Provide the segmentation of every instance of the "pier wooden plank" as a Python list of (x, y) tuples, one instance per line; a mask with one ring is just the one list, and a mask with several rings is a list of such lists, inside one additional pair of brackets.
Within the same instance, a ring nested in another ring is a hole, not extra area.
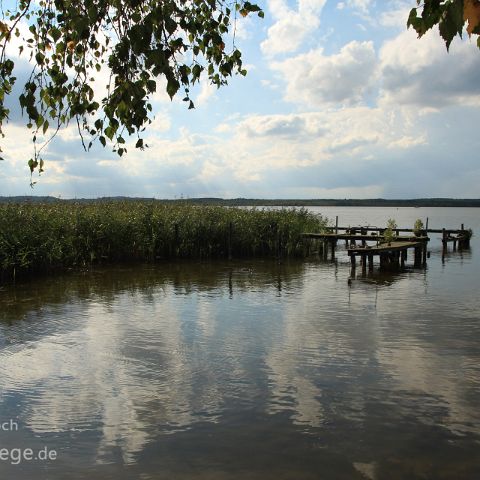
[(378, 246), (366, 247), (356, 247), (348, 248), (347, 251), (349, 256), (356, 255), (379, 255), (384, 253), (401, 251), (406, 250), (409, 248), (414, 248), (423, 247), (425, 242), (417, 241), (418, 242), (402, 241), (393, 241), (390, 245), (386, 244), (382, 244)]
[[(384, 235), (373, 235), (351, 234), (320, 233), (305, 233), (301, 235), (308, 238), (314, 238), (322, 240), (336, 239), (339, 240), (351, 240), (374, 241), (380, 241), (384, 239)], [(402, 241), (414, 242), (421, 241), (427, 241), (430, 239), (428, 237), (406, 236), (397, 236), (395, 240)]]
[[(376, 232), (383, 231), (387, 228), (385, 227), (368, 226), (362, 227), (363, 226), (337, 227), (330, 227), (330, 226), (325, 229), (332, 230), (343, 231), (354, 230), (358, 232), (362, 231), (369, 232)], [(445, 229), (447, 234), (461, 234), (465, 232), (465, 230), (457, 229)], [(428, 228), (421, 230), (428, 233), (443, 233), (444, 229), (433, 229)], [(414, 232), (414, 228), (396, 228), (395, 231), (404, 232)]]

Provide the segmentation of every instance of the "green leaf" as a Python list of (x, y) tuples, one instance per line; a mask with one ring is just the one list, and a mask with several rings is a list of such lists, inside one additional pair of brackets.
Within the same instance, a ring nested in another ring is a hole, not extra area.
[(409, 16), (407, 20), (407, 27), (408, 29), (411, 25), (416, 31), (415, 25), (417, 21), (418, 17), (417, 16), (417, 10), (416, 8), (412, 8), (410, 11)]
[(150, 93), (154, 93), (156, 90), (156, 81), (154, 80), (148, 80), (147, 83), (147, 88)]
[(177, 24), (172, 18), (167, 16), (165, 19), (165, 27), (168, 33), (171, 35), (174, 33), (177, 28)]
[(36, 169), (38, 165), (38, 161), (31, 159), (30, 159), (28, 163), (28, 165), (32, 174), (35, 169)]
[(463, 12), (463, 2), (458, 2), (456, 3), (450, 3), (445, 5), (445, 9), (442, 20), (440, 20), (439, 27), (440, 34), (445, 41), (447, 49), (448, 50), (453, 39), (458, 34), (461, 38), (464, 23)]
[(55, 42), (57, 42), (60, 38), (62, 34), (61, 34), (60, 30), (56, 27), (52, 27), (49, 32), (49, 34), (54, 41)]
[(111, 140), (112, 140), (115, 133), (115, 130), (110, 124), (105, 130), (104, 132), (106, 137), (107, 137)]
[(170, 78), (168, 81), (166, 90), (171, 99), (173, 99), (173, 98), (178, 91), (180, 87), (180, 84), (176, 78)]
[(36, 62), (40, 65), (44, 64), (45, 56), (42, 52), (37, 52), (37, 54), (35, 56)]
[(192, 69), (193, 79), (194, 81), (199, 78), (203, 69), (199, 64), (196, 64)]

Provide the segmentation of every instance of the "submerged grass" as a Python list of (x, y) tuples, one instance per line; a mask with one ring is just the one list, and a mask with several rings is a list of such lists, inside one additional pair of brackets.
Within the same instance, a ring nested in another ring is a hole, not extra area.
[(150, 262), (170, 258), (198, 258), (266, 256), (301, 256), (307, 253), (308, 241), (300, 235), (305, 232), (320, 231), (326, 226), (327, 220), (302, 209), (282, 209), (276, 210), (236, 208), (216, 206), (198, 206), (187, 204), (174, 205), (151, 201), (127, 202), (114, 201), (110, 202), (37, 204), (0, 204), (0, 272), (3, 279), (10, 278), (20, 274), (83, 266), (100, 262), (145, 261)]

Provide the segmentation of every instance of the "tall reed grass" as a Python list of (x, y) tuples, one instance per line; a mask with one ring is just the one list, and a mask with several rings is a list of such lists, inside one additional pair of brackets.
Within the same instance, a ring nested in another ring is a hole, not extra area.
[(53, 204), (0, 204), (0, 273), (4, 279), (23, 273), (29, 273), (60, 268), (80, 267), (100, 262), (145, 261), (150, 262), (170, 258), (197, 258), (267, 256), (301, 256), (306, 254), (308, 241), (300, 235), (305, 232), (320, 231), (326, 226), (327, 220), (302, 209), (281, 209), (275, 210), (236, 208), (216, 206), (198, 206), (187, 204), (174, 205), (157, 202), (127, 202), (114, 201), (85, 203), (60, 202)]

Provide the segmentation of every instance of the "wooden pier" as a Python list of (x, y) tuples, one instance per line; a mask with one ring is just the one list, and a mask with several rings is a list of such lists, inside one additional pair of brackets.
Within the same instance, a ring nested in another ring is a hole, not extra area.
[[(442, 258), (446, 255), (449, 242), (453, 244), (453, 250), (460, 249), (468, 248), (470, 243), (471, 230), (465, 230), (463, 223), (460, 229), (428, 229), (428, 218), (425, 226), (427, 227), (418, 232), (411, 228), (397, 228), (393, 230), (396, 235), (391, 243), (386, 243), (384, 233), (387, 228), (374, 226), (346, 227), (338, 227), (338, 217), (336, 217), (336, 223), (334, 227), (328, 227), (325, 233), (304, 233), (303, 237), (319, 240), (322, 244), (322, 251), (324, 258), (328, 258), (329, 251), (334, 260), (336, 247), (339, 240), (345, 240), (348, 254), (351, 260), (352, 272), (356, 267), (356, 257), (360, 258), (363, 272), (373, 270), (373, 258), (378, 255), (380, 262), (380, 268), (390, 270), (404, 267), (407, 260), (409, 248), (414, 250), (414, 267), (424, 267), (428, 256), (427, 245), (430, 240), (428, 233), (442, 234)], [(369, 245), (368, 242), (375, 242), (375, 245)]]
[(427, 253), (427, 244), (428, 240), (423, 239), (416, 241), (394, 241), (389, 244), (385, 243), (370, 247), (370, 246), (351, 248), (348, 249), (348, 254), (351, 259), (352, 272), (356, 270), (356, 256), (360, 257), (363, 272), (366, 273), (368, 263), (368, 270), (373, 272), (373, 260), (374, 256), (379, 256), (380, 260), (380, 269), (389, 270), (400, 268), (404, 268), (408, 253), (408, 249), (412, 248), (414, 251), (414, 267), (421, 267), (426, 265)]

